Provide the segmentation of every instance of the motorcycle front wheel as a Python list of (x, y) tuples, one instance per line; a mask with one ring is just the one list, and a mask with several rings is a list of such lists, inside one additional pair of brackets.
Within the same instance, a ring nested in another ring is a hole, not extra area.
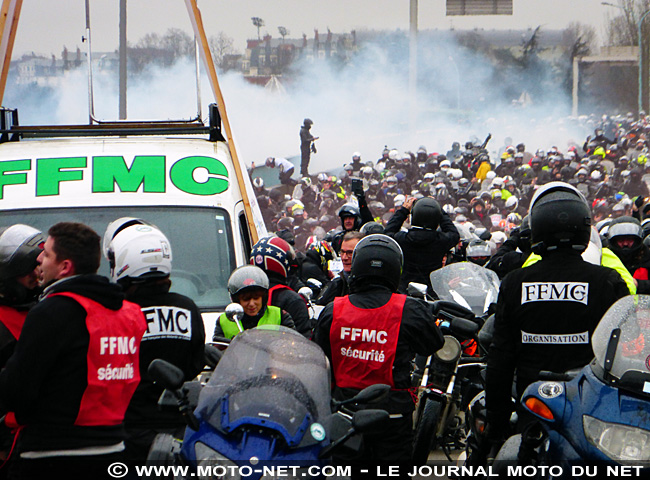
[(437, 428), (442, 410), (442, 404), (436, 400), (426, 399), (425, 404), (418, 422), (415, 433), (413, 443), (412, 460), (417, 465), (425, 465), (434, 442)]

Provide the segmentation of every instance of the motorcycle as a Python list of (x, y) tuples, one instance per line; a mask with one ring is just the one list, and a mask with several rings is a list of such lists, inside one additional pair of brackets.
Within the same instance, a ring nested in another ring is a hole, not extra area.
[(490, 309), (490, 304), (497, 302), (500, 281), (495, 272), (470, 262), (457, 262), (431, 272), (430, 277), (431, 285), (439, 299), (454, 302), (470, 310), (478, 317), (484, 316)]
[(510, 436), (495, 459), (495, 465), (531, 465), (547, 467), (538, 478), (568, 478), (586, 471), (595, 472), (599, 467), (602, 474), (616, 475), (623, 471), (633, 471), (638, 477), (650, 474), (650, 339), (646, 340), (650, 327), (650, 295), (626, 296), (619, 300), (606, 312), (593, 334), (591, 343), (596, 359), (576, 373), (558, 374), (542, 372), (546, 380), (536, 382), (528, 386), (521, 398), (522, 406), (537, 420), (526, 427), (521, 435)]
[[(167, 389), (167, 400), (161, 397), (161, 404), (177, 404), (189, 422), (182, 443), (165, 434), (158, 437), (151, 448), (148, 463), (189, 466), (192, 477), (201, 477), (203, 467), (233, 467), (253, 480), (274, 478), (267, 468), (295, 466), (298, 478), (310, 467), (323, 467), (330, 463), (329, 456), (339, 448), (360, 448), (355, 440), (359, 433), (368, 433), (385, 426), (389, 417), (386, 411), (367, 409), (353, 413), (345, 411), (345, 405), (356, 403), (371, 403), (386, 395), (390, 388), (386, 385), (375, 385), (363, 390), (354, 398), (338, 403), (331, 401), (329, 367), (325, 355), (318, 346), (293, 330), (280, 326), (268, 326), (245, 330), (232, 339), (208, 381), (201, 389), (194, 409), (177, 369), (163, 360), (155, 360), (150, 366), (149, 373)], [(233, 476), (223, 478), (239, 478), (231, 468)], [(332, 406), (338, 411), (333, 415)]]
[(430, 303), (432, 312), (445, 336), (445, 342), (442, 348), (427, 359), (423, 375), (419, 382), (418, 402), (415, 413), (413, 451), (413, 459), (416, 464), (425, 464), (430, 451), (439, 447), (451, 462), (451, 448), (461, 449), (465, 447), (465, 432), (461, 412), (465, 410), (469, 402), (483, 387), (480, 375), (485, 366), (480, 349), (476, 349), (477, 332), (484, 322), (483, 314), (498, 297), (498, 278), (493, 272), (473, 263), (464, 262), (450, 265), (430, 273), (432, 287), (440, 299)]

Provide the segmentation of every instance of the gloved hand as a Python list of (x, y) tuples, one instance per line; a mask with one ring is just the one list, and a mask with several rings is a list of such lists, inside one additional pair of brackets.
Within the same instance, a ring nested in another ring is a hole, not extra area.
[(311, 147), (311, 152), (313, 153), (317, 153), (317, 151), (314, 143), (312, 143), (310, 149)]

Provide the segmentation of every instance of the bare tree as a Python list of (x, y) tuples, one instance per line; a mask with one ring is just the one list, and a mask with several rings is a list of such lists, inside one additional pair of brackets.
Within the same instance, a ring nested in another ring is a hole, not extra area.
[[(650, 10), (650, 0), (618, 0), (617, 4), (611, 4), (613, 8), (607, 29), (607, 36), (611, 45), (620, 46), (639, 46), (640, 52), (640, 64), (644, 65), (641, 75), (640, 83), (641, 91), (638, 96), (641, 101), (640, 109), (647, 109), (649, 104), (648, 67), (648, 48), (650, 44), (650, 14), (644, 17)], [(642, 18), (644, 20), (642, 24), (639, 23)], [(639, 32), (642, 36), (639, 40)]]
[(223, 32), (219, 32), (218, 36), (211, 36), (208, 41), (210, 50), (214, 59), (216, 65), (220, 68), (224, 66), (224, 57), (227, 55), (236, 53), (234, 46), (234, 39), (228, 36)]
[(562, 34), (562, 45), (566, 50), (572, 62), (574, 57), (586, 56), (590, 55), (596, 44), (596, 31), (593, 26), (582, 24), (578, 22), (571, 22)]
[[(643, 14), (650, 9), (650, 0), (618, 0), (618, 2), (612, 5), (618, 7), (611, 10), (608, 23), (606, 27), (606, 35), (610, 45), (617, 46), (631, 46), (638, 45), (638, 22)], [(650, 34), (650, 30), (649, 17), (642, 27), (642, 35), (645, 40)]]

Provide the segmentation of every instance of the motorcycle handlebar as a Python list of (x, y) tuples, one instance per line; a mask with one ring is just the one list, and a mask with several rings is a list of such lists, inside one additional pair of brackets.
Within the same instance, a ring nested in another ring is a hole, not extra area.
[(475, 337), (480, 327), (475, 321), (460, 317), (455, 316), (444, 311), (440, 311), (437, 316), (445, 320), (439, 325), (443, 333), (447, 333), (465, 339)]

